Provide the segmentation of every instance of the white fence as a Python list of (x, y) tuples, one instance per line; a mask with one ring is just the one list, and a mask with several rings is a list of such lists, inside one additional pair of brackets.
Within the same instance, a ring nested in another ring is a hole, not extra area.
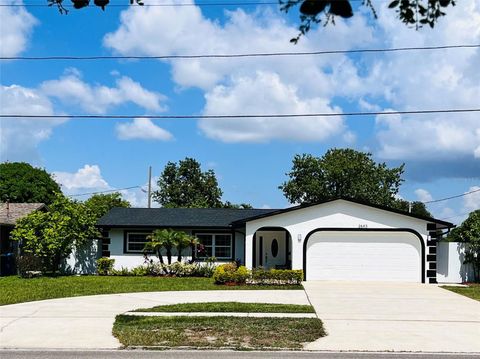
[(440, 283), (461, 283), (475, 280), (472, 266), (463, 264), (465, 253), (465, 243), (457, 242), (439, 242), (437, 245), (437, 281)]
[(73, 251), (71, 255), (67, 258), (63, 266), (66, 271), (73, 274), (96, 274), (96, 261), (101, 255), (101, 241), (95, 239), (86, 243), (83, 247)]

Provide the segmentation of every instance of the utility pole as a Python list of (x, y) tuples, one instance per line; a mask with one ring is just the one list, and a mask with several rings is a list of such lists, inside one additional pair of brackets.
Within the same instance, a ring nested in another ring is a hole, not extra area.
[(412, 202), (409, 201), (408, 204), (408, 213), (411, 213), (412, 211)]
[(148, 179), (148, 193), (147, 191), (148, 199), (148, 208), (151, 208), (151, 182), (152, 168), (153, 167), (149, 166)]

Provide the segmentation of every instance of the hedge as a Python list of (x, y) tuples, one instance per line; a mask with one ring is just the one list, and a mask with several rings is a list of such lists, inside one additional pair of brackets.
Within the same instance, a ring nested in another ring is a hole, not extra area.
[(256, 268), (251, 271), (251, 279), (249, 280), (249, 284), (264, 285), (300, 285), (303, 280), (303, 270), (287, 270), (273, 269), (267, 270), (263, 268)]

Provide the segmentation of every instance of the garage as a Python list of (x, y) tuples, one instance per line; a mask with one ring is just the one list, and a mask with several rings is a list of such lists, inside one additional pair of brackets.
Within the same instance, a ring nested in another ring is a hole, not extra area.
[(403, 230), (385, 230), (381, 229), (369, 230), (325, 230), (319, 229), (310, 233), (304, 244), (304, 269), (307, 280), (339, 280), (372, 281), (419, 282), (424, 282), (424, 254), (423, 241), (413, 231)]

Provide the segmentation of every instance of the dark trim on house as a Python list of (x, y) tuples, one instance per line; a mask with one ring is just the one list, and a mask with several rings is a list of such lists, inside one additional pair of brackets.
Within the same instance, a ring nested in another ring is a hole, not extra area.
[(344, 228), (334, 227), (332, 228), (319, 228), (315, 229), (308, 233), (304, 241), (303, 246), (303, 264), (304, 280), (306, 280), (307, 270), (306, 272), (307, 264), (307, 247), (308, 241), (313, 234), (317, 232), (329, 232), (327, 231), (336, 232), (408, 232), (414, 234), (419, 240), (421, 244), (421, 257), (422, 261), (421, 266), (421, 277), (422, 283), (425, 283), (425, 244), (421, 235), (416, 231), (412, 229), (408, 228)]
[(297, 210), (314, 206), (319, 205), (325, 204), (336, 201), (341, 200), (378, 209), (402, 215), (413, 218), (418, 219), (451, 228), (456, 226), (452, 223), (429, 217), (421, 216), (410, 213), (400, 210), (384, 206), (372, 204), (364, 201), (343, 197), (339, 197), (339, 198), (311, 203), (307, 203), (296, 206), (283, 209), (277, 210), (263, 214), (258, 215), (232, 222), (232, 225), (236, 225), (241, 223), (245, 223), (254, 220), (273, 216)]
[(263, 236), (259, 236), (259, 265), (262, 266), (263, 266)]
[(230, 235), (231, 237), (231, 257), (227, 259), (228, 258), (218, 258), (219, 263), (220, 262), (229, 260), (234, 261), (235, 259), (235, 231), (231, 228), (229, 228), (225, 230), (208, 230), (210, 229), (196, 230), (192, 231), (192, 236), (196, 236), (196, 234), (223, 234)]
[(148, 229), (144, 230), (133, 230), (125, 229), (123, 232), (124, 239), (123, 244), (123, 254), (138, 255), (142, 253), (143, 252), (128, 252), (127, 233), (151, 233), (154, 231), (149, 231)]

